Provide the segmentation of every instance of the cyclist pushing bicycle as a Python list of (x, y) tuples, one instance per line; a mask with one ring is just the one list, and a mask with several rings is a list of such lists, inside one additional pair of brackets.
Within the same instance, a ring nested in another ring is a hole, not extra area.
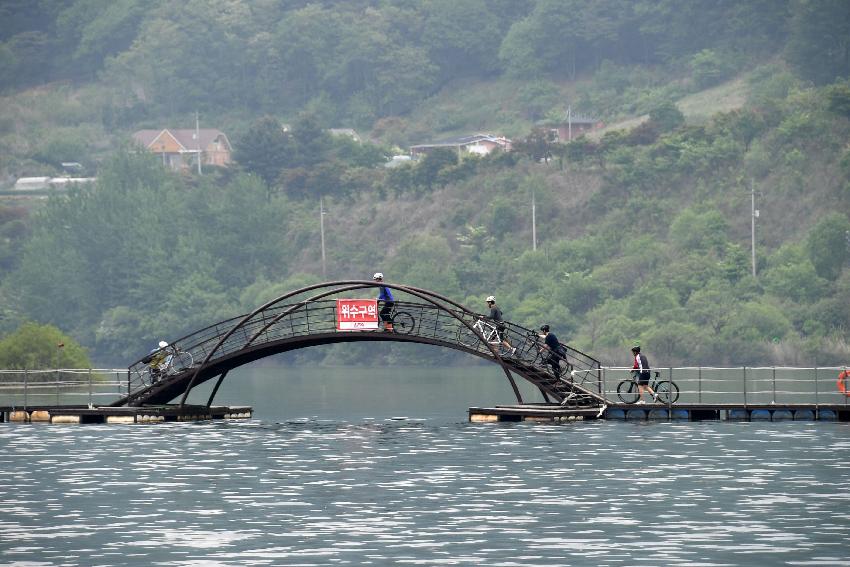
[(160, 341), (157, 348), (153, 349), (148, 355), (141, 360), (141, 363), (147, 365), (140, 373), (141, 374), (143, 383), (152, 385), (169, 376), (186, 370), (193, 367), (194, 363), (193, 357), (190, 352), (182, 350), (175, 344), (170, 344), (165, 341)]
[(646, 356), (640, 352), (641, 350), (639, 345), (635, 345), (631, 350), (634, 358), (634, 363), (632, 373), (636, 375), (636, 381), (639, 392), (637, 404), (644, 404), (643, 394), (648, 391), (651, 396), (653, 401), (657, 401), (657, 394), (649, 384), (651, 377), (650, 365)]
[(165, 341), (160, 341), (157, 348), (152, 350), (147, 361), (150, 369), (151, 375), (154, 379), (156, 381), (164, 374), (172, 356), (172, 353), (166, 350), (170, 345)]
[(494, 296), (490, 295), (485, 300), (490, 310), (489, 314), (489, 318), (495, 326), (497, 336), (502, 345), (507, 349), (507, 353), (512, 356), (516, 354), (516, 348), (512, 347), (506, 336), (506, 327), (503, 321), (503, 317), (500, 308), (496, 306), (496, 300)]
[(561, 360), (565, 359), (566, 353), (563, 347), (560, 343), (555, 334), (551, 332), (549, 324), (543, 324), (539, 330), (543, 333), (539, 337), (544, 339), (544, 344), (539, 350), (540, 354), (546, 354), (545, 362), (550, 365), (556, 378), (561, 378)]

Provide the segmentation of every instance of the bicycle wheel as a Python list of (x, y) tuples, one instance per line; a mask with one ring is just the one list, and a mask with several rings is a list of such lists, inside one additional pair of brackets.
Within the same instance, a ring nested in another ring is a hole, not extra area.
[(146, 367), (138, 373), (137, 378), (133, 381), (139, 383), (143, 387), (149, 386), (153, 384), (153, 378), (149, 367)]
[(477, 349), (480, 341), (479, 337), (474, 331), (469, 329), (465, 325), (459, 324), (457, 334), (457, 342), (462, 345), (473, 349)]
[(636, 383), (631, 380), (624, 380), (618, 384), (617, 388), (618, 398), (625, 403), (631, 404), (637, 402), (639, 398), (639, 391)]
[(415, 324), (415, 320), (412, 315), (407, 312), (397, 312), (393, 317), (392, 321), (393, 323), (393, 329), (396, 333), (403, 334), (409, 334), (413, 331)]
[(176, 355), (172, 361), (171, 369), (171, 373), (179, 373), (185, 371), (193, 366), (193, 358), (190, 352), (182, 351)]
[(665, 404), (671, 404), (676, 402), (679, 397), (679, 391), (678, 387), (675, 383), (668, 381), (657, 382), (654, 390), (657, 396), (657, 400)]

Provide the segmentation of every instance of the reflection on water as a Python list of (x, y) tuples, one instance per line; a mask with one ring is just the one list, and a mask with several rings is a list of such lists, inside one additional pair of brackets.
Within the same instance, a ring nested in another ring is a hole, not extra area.
[[(16, 565), (500, 565), (850, 565), (846, 541), (850, 518), (846, 476), (850, 459), (850, 428), (841, 423), (664, 423), (472, 424), (465, 422), (464, 388), (443, 384), (455, 401), (440, 399), (434, 410), (420, 399), (415, 412), (402, 405), (358, 418), (360, 395), (353, 386), (341, 406), (335, 394), (318, 403), (303, 394), (329, 385), (304, 374), (302, 387), (288, 382), (286, 415), (271, 413), (279, 400), (269, 389), (267, 414), (251, 421), (120, 426), (114, 425), (64, 426), (9, 424), (0, 425), (0, 448), (6, 458), (0, 470), (0, 563)], [(248, 377), (239, 388), (260, 395), (264, 388)], [(492, 387), (502, 401), (510, 401), (510, 389), (501, 383)], [(407, 404), (419, 387), (397, 391)], [(355, 417), (325, 417), (334, 409)], [(445, 414), (457, 404), (464, 406), (449, 419)], [(407, 412), (417, 419), (389, 419)], [(489, 380), (469, 379), (476, 389)], [(378, 378), (361, 386), (381, 386)]]
[[(268, 420), (286, 420), (300, 418), (354, 419), (381, 418), (394, 416), (444, 418), (455, 420), (464, 419), (470, 406), (517, 402), (503, 371), (493, 363), (482, 366), (422, 368), (401, 367), (366, 368), (356, 367), (278, 368), (238, 368), (227, 376), (215, 398), (215, 404), (252, 405), (257, 418)], [(525, 401), (542, 401), (540, 393), (528, 383), (521, 380), (518, 384)], [(214, 381), (209, 381), (192, 393), (190, 401), (206, 403)]]

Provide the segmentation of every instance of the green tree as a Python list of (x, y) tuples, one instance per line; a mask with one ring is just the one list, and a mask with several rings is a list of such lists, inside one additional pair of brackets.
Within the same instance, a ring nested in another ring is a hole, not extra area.
[[(500, 48), (499, 55), (509, 73), (524, 77), (532, 77), (543, 72), (561, 72), (575, 78), (576, 73), (600, 62), (610, 45), (616, 41), (619, 27), (623, 22), (625, 10), (617, 9), (614, 2), (585, 2), (578, 0), (539, 0), (530, 15), (512, 25)], [(559, 41), (552, 41), (556, 36)]]
[(661, 131), (670, 131), (675, 129), (684, 124), (685, 120), (684, 115), (673, 102), (665, 102), (658, 105), (651, 110), (649, 114), (650, 121), (658, 126)]
[(431, 188), (436, 184), (439, 174), (443, 169), (456, 165), (458, 162), (457, 152), (448, 148), (435, 148), (427, 153), (415, 167), (414, 173), (416, 184), (422, 187)]
[(819, 84), (832, 83), (836, 78), (850, 76), (850, 13), (846, 0), (795, 0), (791, 5), (790, 35), (785, 51), (786, 58), (796, 69), (800, 75)]
[(460, 283), (453, 267), (452, 254), (445, 240), (432, 236), (419, 236), (408, 238), (399, 244), (399, 252), (389, 264), (389, 268), (383, 272), (392, 275), (392, 281), (396, 281), (422, 288), (432, 290), (450, 297), (460, 297)]
[(302, 112), (297, 117), (292, 127), (292, 136), (294, 141), (295, 159), (290, 165), (303, 166), (312, 166), (324, 160), (331, 148), (333, 142), (328, 132), (322, 127), (316, 114), (309, 112)]
[(517, 103), (529, 120), (536, 121), (542, 118), (560, 102), (561, 95), (556, 85), (550, 81), (542, 80), (523, 82), (518, 91), (517, 96)]
[(676, 247), (683, 251), (687, 251), (696, 249), (718, 252), (722, 252), (726, 241), (726, 234), (727, 224), (723, 214), (716, 210), (708, 209), (704, 206), (686, 209), (677, 215), (671, 224), (669, 232), (669, 239)]
[(514, 150), (526, 155), (536, 162), (544, 161), (547, 162), (551, 159), (555, 148), (554, 134), (550, 129), (541, 127), (535, 127), (526, 138), (518, 141), (514, 144)]
[(141, 21), (146, 12), (147, 3), (136, 0), (119, 0), (107, 2), (100, 0), (79, 0), (72, 3), (58, 15), (56, 24), (59, 41), (65, 46), (72, 60), (66, 63), (72, 63), (77, 75), (92, 76), (101, 69), (105, 58), (126, 50), (132, 43), (136, 36)]
[(264, 116), (253, 123), (246, 133), (236, 141), (233, 158), (247, 171), (257, 174), (269, 187), (275, 182), (284, 166), (292, 161), (295, 145), (290, 134), (286, 132), (280, 122), (272, 116)]
[(818, 275), (811, 261), (799, 247), (792, 245), (784, 245), (769, 260), (769, 265), (760, 278), (766, 290), (779, 298), (796, 302), (811, 303), (821, 298), (826, 291), (828, 282)]
[(463, 2), (457, 2), (453, 0), (430, 0), (422, 5), (422, 41), (430, 54), (430, 58), (440, 69), (440, 75), (443, 80), (459, 76), (488, 75), (497, 68), (498, 62), (493, 45), (493, 38), (500, 37), (498, 14), (485, 0), (467, 0)]
[(830, 86), (826, 91), (829, 109), (833, 112), (850, 119), (850, 81), (843, 81)]
[(770, 341), (783, 338), (791, 331), (792, 325), (782, 310), (775, 306), (765, 302), (754, 301), (743, 304), (726, 328), (725, 336), (743, 341)]
[(85, 368), (91, 368), (91, 363), (85, 350), (72, 338), (53, 325), (40, 325), (36, 323), (28, 322), (23, 324), (14, 332), (0, 339), (0, 368), (11, 369)]
[(5, 50), (8, 50), (4, 63), (11, 66), (7, 73), (13, 80), (15, 85), (29, 85), (47, 79), (52, 68), (51, 61), (51, 40), (48, 34), (40, 31), (26, 31), (12, 36), (5, 44)]
[(654, 361), (650, 364), (657, 368), (665, 364), (671, 365), (678, 361), (692, 361), (697, 357), (700, 350), (708, 339), (707, 333), (694, 324), (672, 321), (662, 324), (656, 325), (642, 335), (642, 341), (646, 346), (646, 351), (653, 353)]
[(836, 280), (850, 259), (850, 221), (844, 214), (833, 212), (822, 219), (810, 230), (806, 242), (806, 246), (810, 260), (818, 276), (830, 280)]
[(589, 274), (580, 272), (568, 272), (563, 275), (563, 283), (558, 286), (554, 295), (560, 303), (567, 307), (571, 313), (582, 314), (596, 307), (605, 297), (606, 293), (602, 285)]
[(628, 316), (633, 319), (654, 319), (658, 321), (664, 321), (679, 318), (681, 310), (677, 295), (673, 290), (653, 284), (649, 284), (639, 289), (631, 296), (629, 301)]
[(313, 3), (302, 8), (286, 12), (278, 24), (270, 45), (272, 61), (269, 70), (274, 87), (280, 90), (287, 97), (292, 99), (293, 106), (300, 106), (320, 91), (334, 61), (327, 55), (335, 53), (335, 47), (341, 43), (341, 32), (346, 29), (342, 14)]
[(699, 88), (704, 89), (714, 85), (723, 80), (729, 73), (727, 66), (717, 51), (710, 49), (704, 49), (696, 54), (691, 58), (690, 65), (695, 83)]
[(702, 328), (707, 330), (712, 335), (718, 335), (736, 315), (738, 305), (733, 288), (728, 283), (717, 280), (712, 280), (702, 289), (697, 290), (692, 293), (687, 302), (686, 307), (689, 317)]
[(417, 103), (435, 92), (437, 83), (437, 68), (429, 58), (425, 50), (417, 46), (405, 45), (396, 48), (382, 55), (374, 83), (367, 90), (371, 99), (375, 101), (375, 108), (380, 116), (405, 114), (413, 109)]

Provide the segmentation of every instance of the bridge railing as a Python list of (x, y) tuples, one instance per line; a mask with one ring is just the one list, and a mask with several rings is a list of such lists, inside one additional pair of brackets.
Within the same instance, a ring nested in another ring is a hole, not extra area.
[[(660, 380), (673, 380), (681, 390), (677, 404), (696, 404), (785, 405), (807, 404), (850, 407), (850, 398), (838, 390), (837, 379), (839, 373), (846, 371), (849, 367), (825, 367), (672, 367), (656, 368), (651, 371), (660, 373)], [(21, 408), (57, 405), (106, 405), (127, 395), (127, 369), (41, 369), (37, 370), (0, 370), (0, 406)], [(601, 367), (599, 371), (603, 377), (603, 392), (610, 402), (618, 403), (617, 383), (630, 378), (631, 368), (613, 367)], [(440, 331), (443, 320), (426, 320), (435, 329), (433, 337), (450, 331), (449, 326)]]
[[(195, 364), (199, 364), (216, 348), (212, 360), (232, 354), (249, 346), (324, 333), (348, 333), (353, 331), (338, 331), (336, 327), (337, 315), (335, 298), (273, 306), (257, 314), (219, 345), (221, 340), (244, 316), (232, 318), (176, 340), (168, 348), (176, 347), (180, 351), (189, 352)], [(395, 311), (408, 313), (416, 320), (410, 335), (453, 346), (460, 345), (466, 350), (485, 356), (493, 356), (485, 342), (476, 339), (459, 319), (473, 325), (483, 315), (457, 310), (446, 310), (427, 303), (396, 301)], [(536, 332), (515, 324), (506, 322), (508, 340), (517, 348), (516, 360), (539, 368), (540, 372), (552, 372), (544, 363), (539, 351), (542, 341)], [(563, 374), (568, 380), (578, 376), (582, 385), (601, 394), (602, 390), (598, 360), (564, 344), (566, 354), (565, 359), (569, 369), (581, 370), (581, 374)], [(140, 360), (129, 367), (127, 385), (131, 394), (149, 387), (154, 379), (147, 364)]]
[(104, 369), (90, 368), (83, 369), (0, 370), (0, 406), (24, 409), (32, 407), (59, 405), (106, 405), (127, 395), (127, 369)]
[[(537, 332), (522, 326), (508, 322), (503, 322), (506, 328), (505, 337), (511, 346), (517, 348), (516, 353), (509, 357), (514, 360), (536, 368), (538, 372), (546, 373), (554, 379), (554, 374), (551, 368), (545, 361), (546, 353), (541, 351), (544, 341)], [(602, 382), (599, 362), (592, 357), (568, 345), (561, 343), (564, 354), (561, 364), (564, 369), (561, 375), (563, 379), (574, 383), (594, 393), (602, 395)], [(460, 337), (458, 341), (468, 345), (472, 343), (472, 348), (484, 354), (489, 354), (489, 350), (480, 339), (471, 335), (465, 326), (457, 325), (457, 332)], [(471, 324), (475, 323), (482, 315), (457, 313), (465, 320)]]
[[(679, 387), (680, 396), (676, 404), (710, 404), (771, 405), (797, 404), (838, 405), (850, 406), (850, 398), (838, 390), (837, 376), (848, 367), (793, 367), (763, 366), (759, 367), (664, 367), (652, 369), (653, 377), (657, 371), (659, 380), (672, 381)], [(620, 382), (631, 379), (631, 368), (613, 367), (602, 367), (605, 396), (610, 401), (616, 403), (621, 401), (617, 394), (617, 387)]]

